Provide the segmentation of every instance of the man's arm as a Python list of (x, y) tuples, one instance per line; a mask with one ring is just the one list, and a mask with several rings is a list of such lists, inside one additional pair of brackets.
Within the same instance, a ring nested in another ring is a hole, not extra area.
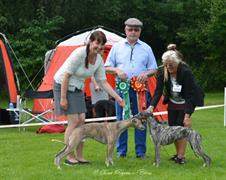
[(148, 77), (150, 77), (156, 73), (158, 71), (154, 69), (153, 70), (149, 70), (140, 74), (137, 78), (137, 80), (141, 83), (145, 83), (147, 81)]

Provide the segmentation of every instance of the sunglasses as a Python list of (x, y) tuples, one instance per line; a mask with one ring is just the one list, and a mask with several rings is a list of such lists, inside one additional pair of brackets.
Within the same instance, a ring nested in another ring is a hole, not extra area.
[(140, 31), (140, 28), (126, 28), (127, 31), (132, 32), (132, 31), (136, 32)]

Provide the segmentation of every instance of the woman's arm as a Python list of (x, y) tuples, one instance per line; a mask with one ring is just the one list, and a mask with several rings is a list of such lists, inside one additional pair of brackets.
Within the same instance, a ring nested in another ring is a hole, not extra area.
[(62, 109), (67, 110), (68, 106), (67, 97), (67, 91), (68, 87), (69, 79), (71, 75), (71, 74), (65, 72), (64, 75), (61, 86), (61, 95), (60, 104)]
[(156, 77), (156, 88), (153, 96), (151, 100), (150, 104), (153, 108), (158, 104), (159, 100), (161, 97), (163, 93), (164, 85), (164, 71), (163, 67), (160, 67), (157, 72)]
[(191, 70), (186, 69), (184, 72), (183, 85), (184, 86), (183, 91), (184, 91), (183, 93), (185, 101), (185, 114), (189, 114), (191, 115), (194, 111), (194, 107), (192, 99), (193, 99), (194, 93), (194, 86), (195, 82), (194, 81), (194, 77), (191, 71)]
[(193, 90), (195, 82), (194, 81), (194, 77), (191, 71), (187, 69), (184, 73), (184, 83), (183, 81), (184, 86), (184, 90), (185, 106), (185, 111), (184, 122), (183, 122), (185, 127), (191, 128), (192, 124), (191, 114), (194, 112), (195, 105), (194, 107), (192, 100), (193, 98), (194, 88)]
[(124, 100), (116, 93), (106, 80), (102, 80), (104, 81), (101, 81), (102, 86), (107, 93), (111, 96), (122, 106), (126, 105), (125, 104)]
[(126, 73), (118, 68), (109, 66), (106, 66), (105, 69), (107, 73), (109, 73), (117, 75), (122, 81), (126, 81), (127, 77)]
[(91, 82), (92, 82), (94, 86), (94, 90), (98, 92), (102, 90), (96, 81), (93, 75), (91, 78)]

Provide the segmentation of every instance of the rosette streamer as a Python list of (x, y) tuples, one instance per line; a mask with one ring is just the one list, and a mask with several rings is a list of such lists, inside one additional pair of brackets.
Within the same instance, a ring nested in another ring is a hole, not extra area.
[(140, 112), (146, 109), (146, 102), (145, 89), (146, 91), (145, 85), (144, 83), (140, 83), (137, 79), (137, 77), (133, 77), (131, 80), (131, 86), (134, 90), (135, 91), (137, 92), (137, 97), (138, 107), (138, 111)]
[(129, 119), (131, 116), (130, 102), (129, 95), (130, 81), (128, 80), (126, 80), (126, 82), (120, 80), (122, 79), (118, 79), (116, 83), (116, 89), (120, 91), (123, 95), (123, 98), (125, 102), (125, 105), (123, 109), (123, 119)]

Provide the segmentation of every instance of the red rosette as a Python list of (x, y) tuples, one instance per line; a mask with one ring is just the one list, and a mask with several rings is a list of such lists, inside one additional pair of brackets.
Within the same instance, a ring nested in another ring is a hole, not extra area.
[(138, 109), (139, 112), (142, 112), (145, 108), (146, 110), (146, 102), (145, 89), (146, 91), (145, 85), (144, 83), (140, 83), (137, 79), (137, 77), (133, 77), (131, 80), (131, 86), (134, 90), (135, 91), (137, 92)]
[(132, 77), (131, 82), (131, 86), (136, 92), (140, 92), (145, 91), (145, 84), (144, 83), (140, 83), (137, 79), (137, 77)]

